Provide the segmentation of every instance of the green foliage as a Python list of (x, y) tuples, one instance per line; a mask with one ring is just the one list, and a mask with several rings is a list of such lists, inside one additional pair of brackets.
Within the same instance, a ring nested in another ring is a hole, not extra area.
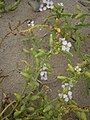
[(21, 0), (17, 0), (13, 5), (6, 7), (5, 2), (0, 2), (0, 14), (11, 11), (15, 10), (20, 2), (21, 2)]

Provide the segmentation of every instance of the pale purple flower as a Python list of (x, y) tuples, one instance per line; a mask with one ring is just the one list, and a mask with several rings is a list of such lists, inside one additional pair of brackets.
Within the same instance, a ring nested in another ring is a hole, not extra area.
[(69, 100), (68, 96), (67, 98), (64, 99), (67, 103)]
[(62, 43), (62, 50), (65, 51), (69, 52), (71, 47), (72, 46), (70, 42), (64, 41)]
[(43, 0), (43, 3), (45, 3), (49, 2), (49, 0)]
[(43, 11), (43, 9), (44, 5), (42, 4), (41, 3), (39, 10), (39, 11)]
[(65, 86), (68, 86), (70, 84), (66, 83), (65, 82)]
[(42, 70), (43, 68), (43, 70), (47, 70), (46, 64), (44, 63)]
[(59, 38), (59, 39), (61, 42), (66, 41), (65, 38)]
[(73, 83), (71, 81), (69, 84), (70, 87), (73, 87)]
[(61, 88), (65, 89), (65, 85), (64, 84), (60, 86), (63, 87)]
[(63, 95), (59, 93), (58, 95), (61, 99), (63, 96)]
[(72, 94), (72, 92), (70, 91), (68, 91), (68, 95), (71, 96)]
[(47, 72), (45, 71), (41, 71), (40, 74), (41, 80), (47, 80), (48, 79), (47, 76)]
[(49, 1), (48, 3), (47, 1), (47, 6), (45, 6), (49, 9), (53, 9), (54, 8), (53, 1)]
[(63, 94), (63, 98), (67, 98), (68, 96), (65, 94)]
[(43, 8), (44, 12), (47, 8), (45, 5)]
[(63, 8), (64, 4), (62, 2), (60, 3), (56, 3), (59, 5), (57, 6), (62, 6)]
[(33, 19), (32, 21), (28, 20), (27, 23), (28, 27), (33, 26), (35, 25)]

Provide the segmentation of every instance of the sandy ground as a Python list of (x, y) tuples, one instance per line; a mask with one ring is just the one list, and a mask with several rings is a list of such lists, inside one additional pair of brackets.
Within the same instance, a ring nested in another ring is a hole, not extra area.
[[(25, 22), (27, 19), (31, 19), (35, 21), (35, 24), (38, 24), (43, 23), (44, 18), (48, 15), (48, 12), (45, 11), (41, 12), (34, 12), (31, 7), (31, 6), (28, 5), (28, 1), (30, 0), (22, 0), (22, 1), (18, 7), (15, 11), (3, 14), (0, 18), (0, 101), (2, 98), (2, 94), (3, 90), (6, 94), (10, 94), (11, 95), (15, 92), (21, 92), (24, 85), (24, 80), (20, 74), (21, 69), (22, 71), (23, 65), (21, 62), (22, 59), (27, 60), (29, 61), (29, 57), (23, 52), (23, 48), (29, 47), (29, 45), (26, 45), (21, 42), (21, 38), (25, 37), (23, 36), (21, 36), (18, 32), (18, 30), (25, 29), (27, 28), (27, 23)], [(76, 102), (80, 105), (85, 106), (90, 105), (90, 94), (87, 94), (87, 86), (86, 82), (82, 80), (83, 81), (79, 81), (79, 85), (78, 83), (75, 90), (73, 96)], [(55, 80), (56, 76), (60, 73), (64, 74), (65, 69), (67, 66), (67, 60), (68, 58), (63, 55), (57, 56), (57, 55), (53, 57), (52, 58), (50, 61), (52, 64), (54, 71), (50, 77), (48, 81), (48, 82), (53, 81)], [(79, 4), (81, 6), (82, 10), (82, 12), (89, 12), (89, 8), (82, 5), (77, 1), (79, 0), (53, 0), (56, 2), (63, 2), (66, 10), (70, 12), (75, 12), (75, 5)], [(52, 89), (52, 93), (50, 93), (51, 98), (57, 96), (56, 90), (60, 88), (60, 82), (57, 81), (57, 82), (49, 84), (50, 88)], [(86, 41), (83, 45), (83, 50), (85, 53), (90, 52), (90, 41)], [(74, 53), (74, 57), (72, 58), (71, 58), (74, 64), (75, 66), (78, 61), (79, 64), (80, 60), (79, 57), (72, 51)], [(39, 31), (36, 33), (37, 37), (41, 37), (48, 31), (43, 30), (41, 31)], [(20, 21), (23, 24), (21, 25), (11, 33), (9, 27), (9, 22), (11, 25), (12, 29), (13, 29), (17, 26)], [(85, 35), (86, 32), (82, 31)], [(87, 31), (88, 33), (89, 29), (87, 29)], [(47, 38), (48, 37), (44, 38), (46, 40)], [(47, 41), (46, 44), (47, 46)], [(57, 61), (56, 63), (54, 62)]]

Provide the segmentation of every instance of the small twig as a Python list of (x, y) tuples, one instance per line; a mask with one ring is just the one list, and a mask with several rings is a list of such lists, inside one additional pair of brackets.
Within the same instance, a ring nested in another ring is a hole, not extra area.
[(0, 47), (3, 42), (6, 37), (7, 39), (7, 36), (11, 34), (16, 35), (13, 31), (17, 30), (18, 31), (19, 31), (18, 28), (27, 21), (28, 20), (26, 20), (22, 22), (19, 20), (17, 26), (16, 27), (12, 29), (11, 26), (10, 22), (9, 25), (10, 32), (9, 32), (2, 38), (0, 39), (2, 39), (0, 45)]
[(25, 33), (30, 32), (35, 29), (38, 28), (43, 28), (55, 30), (60, 34), (61, 31), (60, 28), (55, 27), (50, 25), (45, 25), (39, 24), (41, 25), (36, 25), (31, 27), (31, 28), (25, 30), (21, 30), (20, 33)]
[(5, 78), (9, 76), (10, 75), (2, 75), (4, 76), (0, 76), (0, 80), (1, 78), (0, 82), (1, 84), (4, 79)]
[(0, 118), (10, 106), (16, 102), (17, 101), (13, 101), (8, 105), (7, 105), (5, 109), (0, 113)]

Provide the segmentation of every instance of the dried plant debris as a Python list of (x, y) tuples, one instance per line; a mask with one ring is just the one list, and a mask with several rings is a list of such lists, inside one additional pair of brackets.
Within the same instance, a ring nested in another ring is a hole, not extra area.
[(84, 6), (87, 7), (89, 7), (90, 10), (90, 0), (79, 0), (78, 2)]

